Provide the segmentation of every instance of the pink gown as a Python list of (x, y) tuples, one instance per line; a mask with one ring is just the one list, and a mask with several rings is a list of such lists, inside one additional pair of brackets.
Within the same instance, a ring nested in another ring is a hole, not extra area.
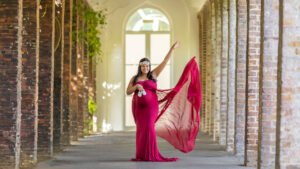
[(177, 84), (174, 88), (165, 90), (158, 90), (156, 82), (151, 80), (139, 81), (137, 83), (142, 85), (147, 94), (139, 98), (137, 90), (133, 95), (132, 106), (133, 115), (136, 125), (136, 157), (131, 160), (138, 161), (155, 161), (159, 162), (170, 161), (175, 161), (179, 158), (166, 158), (161, 155), (157, 145), (156, 136), (157, 135), (166, 140), (177, 149), (186, 153), (192, 151), (194, 147), (196, 137), (198, 133), (200, 122), (199, 112), (201, 101), (201, 92), (200, 75), (197, 63), (194, 57), (188, 62)]

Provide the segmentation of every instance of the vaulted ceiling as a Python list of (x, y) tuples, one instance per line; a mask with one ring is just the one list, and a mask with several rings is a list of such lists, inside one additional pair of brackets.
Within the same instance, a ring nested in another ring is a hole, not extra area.
[[(175, 4), (176, 2), (177, 1), (184, 1), (191, 10), (200, 11), (201, 8), (205, 1), (206, 1), (208, 0), (175, 0)], [(103, 4), (108, 3), (106, 2), (110, 0), (87, 0), (89, 4), (93, 7), (97, 8), (98, 7), (102, 5), (100, 4)], [(122, 2), (126, 3), (129, 1), (124, 1)], [(143, 1), (150, 1), (148, 0), (140, 0)]]

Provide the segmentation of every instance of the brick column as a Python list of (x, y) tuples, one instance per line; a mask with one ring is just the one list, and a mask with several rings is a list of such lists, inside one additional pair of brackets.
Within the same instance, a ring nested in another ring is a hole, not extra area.
[[(87, 134), (88, 132), (89, 126), (87, 122), (89, 118), (88, 106), (89, 96), (89, 88), (88, 84), (89, 74), (89, 64), (90, 56), (88, 56), (88, 48), (87, 44), (83, 43), (82, 46), (83, 44), (83, 115), (84, 129), (85, 133), (83, 134)], [(87, 30), (86, 24), (84, 21), (82, 26), (85, 33)]]
[(202, 103), (200, 113), (201, 111), (201, 128), (200, 126), (201, 131), (206, 132), (207, 132), (206, 123), (206, 114), (205, 110), (206, 102), (206, 91), (205, 93), (206, 88), (205, 84), (206, 80), (205, 81), (206, 75), (205, 77), (206, 69), (206, 33), (205, 35), (206, 30), (206, 26), (205, 21), (203, 17), (203, 11), (202, 11), (198, 14), (199, 26), (199, 38), (200, 44), (199, 48), (200, 58), (199, 57), (200, 63), (201, 78), (202, 90)]
[(62, 14), (63, 10), (62, 8), (62, 4), (57, 4), (55, 10), (55, 34), (54, 53), (55, 57), (54, 68), (54, 86), (53, 93), (54, 101), (54, 105), (53, 110), (54, 108), (53, 117), (53, 127), (54, 125), (53, 134), (53, 147), (55, 152), (60, 151), (61, 151), (62, 128), (62, 113), (61, 108), (62, 104), (61, 97), (61, 91), (62, 85), (61, 81), (62, 77), (61, 75), (62, 67), (62, 58), (63, 48), (64, 44), (62, 44), (62, 34), (64, 27), (61, 25), (62, 21)]
[[(300, 157), (299, 159), (300, 151), (300, 136), (299, 138), (300, 128), (299, 126), (300, 116), (299, 112), (300, 108), (300, 101), (299, 97), (300, 93), (300, 59), (299, 61), (300, 53), (300, 33), (299, 29), (300, 25), (300, 15), (299, 11), (300, 1), (290, 0), (286, 0), (284, 1), (280, 1), (280, 9), (283, 4), (283, 10), (280, 16), (283, 20), (282, 45), (281, 43), (282, 51), (279, 51), (279, 65), (280, 63), (279, 71), (282, 66), (282, 69), (280, 75), (282, 83), (281, 90), (281, 112), (278, 114), (281, 115), (281, 121), (278, 127), (280, 127), (280, 133), (276, 133), (280, 136), (277, 141), (280, 145), (278, 153), (281, 155), (279, 161), (281, 169), (293, 169), (299, 168), (300, 164)], [(281, 61), (281, 55), (282, 57), (282, 64)]]
[(228, 108), (227, 115), (228, 122), (227, 129), (227, 151), (232, 152), (234, 152), (235, 147), (234, 142), (235, 144), (235, 137), (234, 139), (235, 131), (235, 113), (236, 99), (235, 95), (236, 89), (236, 65), (237, 43), (237, 26), (236, 1), (229, 0), (229, 42), (228, 69), (228, 74), (227, 78), (228, 84), (228, 91), (227, 96), (228, 94), (227, 110)]
[(264, 21), (263, 19), (264, 29), (263, 54), (263, 69), (262, 76), (263, 74), (262, 95), (261, 117), (260, 120), (261, 125), (260, 134), (260, 148), (259, 146), (260, 154), (260, 168), (265, 169), (275, 169), (276, 130), (277, 94), (277, 68), (278, 50), (279, 28), (279, 11), (278, 7), (279, 5), (278, 0), (264, 0), (263, 13)]
[(222, 46), (221, 63), (221, 81), (220, 86), (221, 90), (220, 97), (220, 125), (220, 142), (219, 140), (220, 145), (226, 145), (227, 143), (226, 137), (227, 135), (227, 101), (228, 103), (227, 97), (228, 97), (227, 93), (228, 83), (227, 85), (228, 67), (228, 62), (229, 40), (228, 31), (229, 27), (228, 22), (228, 4), (229, 0), (225, 0), (221, 1), (220, 6), (222, 14), (221, 18), (222, 24), (221, 22), (222, 34)]
[[(70, 82), (70, 109), (70, 124), (71, 140), (73, 141), (78, 140), (78, 91), (77, 82), (78, 84), (77, 70), (78, 62), (77, 64), (78, 44), (78, 19), (76, 9), (75, 7), (73, 11), (72, 9), (72, 33), (73, 31), (72, 40), (73, 43), (72, 48), (72, 54), (70, 62), (71, 69)], [(79, 0), (74, 0), (72, 6), (76, 5), (77, 1)]]
[(257, 166), (258, 146), (258, 136), (259, 122), (258, 124), (260, 100), (259, 93), (260, 85), (259, 81), (260, 71), (260, 54), (261, 36), (260, 32), (261, 26), (261, 0), (249, 0), (249, 21), (249, 25), (248, 54), (248, 62), (247, 81), (248, 85), (247, 96), (247, 112), (246, 123), (247, 127), (246, 140), (246, 154), (247, 152), (246, 161), (248, 166)]
[(63, 76), (62, 83), (62, 90), (61, 94), (62, 98), (63, 118), (63, 137), (62, 139), (63, 145), (69, 145), (70, 143), (70, 112), (70, 74), (71, 76), (70, 64), (72, 53), (72, 10), (73, 0), (65, 0), (67, 1), (63, 1), (64, 8), (65, 10), (63, 27), (64, 27), (64, 32), (62, 38), (64, 42), (64, 46), (62, 64), (62, 74), (63, 72), (62, 78)]
[(208, 5), (208, 10), (209, 15), (207, 32), (208, 34), (208, 45), (207, 66), (208, 70), (206, 71), (208, 72), (207, 77), (207, 98), (208, 96), (207, 103), (207, 110), (208, 114), (209, 114), (207, 118), (208, 120), (208, 131), (209, 135), (213, 135), (214, 129), (214, 120), (213, 113), (213, 97), (212, 93), (213, 73), (213, 69), (212, 58), (214, 54), (214, 49), (213, 45), (214, 41), (214, 33), (213, 33), (215, 29), (214, 19), (215, 15), (213, 8), (213, 1), (210, 1)]
[[(202, 103), (203, 117), (201, 118), (203, 123), (203, 127), (205, 132), (208, 132), (208, 115), (209, 117), (207, 110), (207, 91), (206, 93), (207, 87), (207, 68), (207, 61), (208, 49), (207, 51), (208, 39), (207, 35), (208, 29), (207, 31), (208, 22), (205, 18), (204, 20), (204, 16), (201, 16), (202, 20), (202, 33), (203, 37), (202, 44), (202, 51), (203, 55), (202, 62), (203, 67), (202, 72), (202, 77), (201, 75), (202, 81), (202, 101), (203, 99)], [(207, 13), (207, 10), (203, 10), (206, 11)]]
[[(77, 76), (78, 80), (77, 82), (78, 96), (77, 94), (78, 100), (78, 104), (77, 102), (78, 108), (78, 137), (83, 137), (84, 121), (83, 106), (84, 108), (83, 101), (83, 76), (84, 78), (83, 69), (83, 56), (84, 58), (83, 49), (83, 42), (80, 40), (78, 40), (77, 45)], [(83, 14), (78, 11), (77, 12), (77, 30), (78, 32), (83, 31), (82, 28), (83, 30), (82, 24), (83, 26), (82, 16)], [(82, 3), (81, 1), (80, 3)]]
[(53, 111), (51, 105), (51, 95), (52, 88), (51, 90), (52, 62), (52, 55), (53, 51), (51, 50), (52, 46), (52, 18), (52, 8), (54, 8), (53, 1), (41, 1), (40, 18), (40, 23), (41, 27), (40, 34), (40, 49), (39, 82), (39, 115), (38, 120), (39, 118), (38, 125), (38, 155), (39, 159), (47, 158), (52, 155), (53, 151), (53, 131), (52, 133), (53, 127)]
[(246, 109), (245, 105), (246, 99), (246, 62), (247, 44), (246, 46), (247, 38), (247, 5), (246, 0), (238, 0), (237, 3), (237, 45), (236, 72), (236, 111), (235, 127), (236, 131), (235, 138), (235, 143), (236, 145), (235, 150), (236, 154), (241, 162), (244, 162), (245, 144), (245, 115)]
[[(221, 143), (221, 87), (222, 71), (223, 43), (223, 27), (222, 23), (223, 7), (223, 1), (225, 0), (216, 0), (216, 20), (216, 36), (217, 44), (216, 53), (217, 51), (215, 58), (216, 56), (216, 67), (215, 76), (216, 74), (215, 81), (215, 91), (216, 89), (215, 96), (216, 100), (215, 104), (216, 104), (215, 110), (216, 122), (215, 127), (217, 132), (216, 133), (217, 139), (220, 145)], [(224, 141), (224, 136), (223, 139)]]
[(23, 50), (22, 63), (23, 67), (22, 74), (22, 106), (21, 137), (21, 166), (30, 168), (34, 163), (35, 165), (37, 159), (36, 154), (37, 138), (37, 107), (38, 105), (36, 101), (38, 96), (37, 85), (38, 81), (37, 77), (38, 67), (38, 57), (37, 34), (37, 5), (38, 5), (36, 1), (28, 0), (23, 0), (23, 33), (22, 52)]
[(208, 3), (205, 3), (203, 7), (200, 15), (202, 20), (203, 20), (202, 33), (203, 40), (202, 41), (202, 46), (203, 58), (202, 65), (203, 63), (203, 67), (202, 74), (203, 72), (202, 78), (203, 82), (202, 83), (202, 100), (203, 106), (202, 108), (204, 112), (204, 116), (201, 119), (201, 120), (203, 124), (203, 131), (207, 133), (209, 132), (209, 115), (208, 100), (210, 98), (208, 94), (208, 88), (207, 84), (208, 80), (208, 70), (207, 72), (208, 66), (207, 68), (208, 60), (209, 60), (208, 57), (209, 54), (208, 49), (209, 44), (208, 46), (209, 39), (208, 41), (208, 36), (209, 28), (208, 30), (209, 23), (209, 19), (205, 19), (205, 18), (209, 18), (209, 13), (207, 9), (208, 5)]
[(214, 43), (213, 50), (215, 51), (213, 57), (212, 55), (213, 63), (213, 91), (213, 107), (214, 131), (213, 138), (215, 141), (219, 141), (220, 137), (220, 94), (221, 70), (221, 55), (222, 45), (221, 41), (222, 35), (221, 24), (221, 13), (222, 9), (220, 1), (216, 0), (214, 2), (213, 9), (215, 13), (214, 21), (215, 23), (215, 30), (212, 32), (214, 37)]
[(211, 108), (210, 127), (210, 132), (212, 135), (214, 140), (216, 140), (217, 135), (216, 131), (217, 132), (215, 127), (216, 127), (215, 107), (215, 101), (216, 103), (215, 96), (215, 74), (216, 70), (215, 63), (215, 57), (217, 52), (216, 47), (217, 49), (216, 38), (216, 14), (215, 5), (216, 7), (215, 1), (211, 1), (211, 42), (211, 51), (210, 49), (211, 55), (211, 89), (210, 93), (211, 97)]
[(18, 1), (14, 0), (7, 0), (0, 4), (0, 82), (1, 80), (0, 87), (0, 148), (0, 165), (9, 168), (13, 168), (15, 163), (16, 133), (16, 127), (17, 101), (17, 70), (16, 68), (19, 62), (18, 57), (17, 38), (18, 28)]

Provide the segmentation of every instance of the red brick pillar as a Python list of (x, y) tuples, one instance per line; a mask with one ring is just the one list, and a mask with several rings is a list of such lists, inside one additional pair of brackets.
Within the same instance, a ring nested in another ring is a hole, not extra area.
[(38, 120), (39, 118), (38, 125), (38, 155), (39, 159), (47, 158), (53, 154), (53, 108), (51, 102), (52, 92), (53, 88), (51, 83), (53, 83), (52, 78), (52, 61), (54, 54), (52, 48), (52, 32), (51, 34), (53, 28), (52, 21), (54, 19), (52, 15), (53, 8), (55, 8), (53, 1), (41, 1), (40, 18), (40, 54), (39, 77), (39, 113)]
[(209, 135), (213, 135), (214, 123), (213, 119), (212, 106), (212, 75), (213, 77), (212, 70), (212, 60), (213, 52), (212, 54), (213, 47), (212, 45), (213, 41), (212, 37), (213, 31), (213, 25), (212, 27), (213, 21), (212, 16), (213, 16), (211, 8), (211, 4), (210, 0), (207, 4), (207, 19), (208, 17), (207, 26), (207, 58), (206, 67), (208, 68), (207, 72), (206, 81), (207, 86), (206, 89), (207, 102), (206, 106), (207, 118), (207, 125), (208, 133)]
[(83, 61), (82, 48), (81, 44), (80, 42), (79, 48), (78, 61), (77, 59), (78, 66), (77, 71), (78, 77), (77, 81), (78, 97), (78, 132), (78, 137), (83, 137), (84, 133), (83, 134), (84, 126), (84, 116), (83, 112), (84, 106), (83, 100), (84, 102), (83, 91), (83, 80), (84, 76), (83, 71)]
[(281, 156), (276, 158), (277, 159), (281, 169), (294, 169), (299, 168), (300, 164), (300, 139), (299, 135), (300, 131), (299, 123), (300, 119), (300, 112), (299, 114), (300, 106), (300, 82), (300, 34), (299, 28), (300, 26), (300, 15), (299, 11), (300, 1), (290, 0), (280, 0), (280, 10), (283, 6), (283, 11), (281, 11), (280, 16), (283, 20), (280, 21), (281, 26), (282, 30), (282, 36), (280, 36), (280, 40), (282, 40), (279, 47), (280, 48), (279, 53), (279, 82), (282, 82), (282, 86), (280, 86), (279, 95), (281, 94), (278, 100), (280, 104), (281, 102), (280, 108), (281, 112), (278, 112), (278, 116), (280, 119), (280, 123), (276, 125), (278, 126), (277, 137), (277, 153)]
[[(78, 40), (77, 45), (78, 46), (77, 51), (77, 78), (78, 76), (77, 82), (78, 96), (77, 94), (78, 100), (78, 137), (83, 137), (84, 133), (83, 134), (84, 126), (84, 116), (83, 111), (84, 107), (83, 103), (84, 99), (83, 94), (83, 87), (84, 74), (83, 65), (84, 53), (83, 42), (82, 40)], [(83, 22), (82, 17), (83, 13), (80, 11), (76, 11), (77, 13), (78, 18), (77, 21), (77, 31), (79, 32), (83, 32)], [(80, 3), (82, 3), (81, 1)]]
[(236, 154), (241, 162), (244, 162), (245, 144), (245, 117), (246, 109), (245, 105), (246, 101), (246, 62), (247, 46), (246, 41), (247, 43), (247, 4), (246, 0), (238, 0), (237, 3), (237, 45), (236, 72), (236, 112), (235, 127), (236, 131), (235, 138), (236, 145), (235, 150)]
[(236, 99), (235, 95), (236, 91), (236, 64), (237, 42), (237, 28), (236, 1), (233, 1), (229, 0), (229, 38), (229, 46), (228, 65), (228, 90), (227, 113), (228, 124), (227, 127), (227, 151), (232, 152), (234, 152), (235, 147), (234, 142), (235, 144), (235, 113)]
[(206, 30), (206, 26), (205, 21), (203, 15), (203, 11), (202, 11), (198, 14), (199, 26), (199, 38), (200, 44), (199, 48), (200, 58), (199, 57), (200, 63), (200, 67), (202, 90), (202, 103), (200, 112), (201, 120), (201, 128), (200, 126), (201, 131), (206, 132), (207, 132), (206, 123), (206, 114), (205, 110), (206, 102), (206, 91), (205, 93), (206, 88), (205, 84), (206, 80), (205, 81), (206, 75), (205, 77), (206, 69), (206, 38), (205, 34)]
[(213, 4), (213, 8), (215, 15), (214, 20), (214, 24), (215, 30), (213, 31), (214, 43), (213, 50), (215, 51), (213, 57), (212, 55), (213, 63), (213, 85), (212, 89), (213, 95), (213, 117), (214, 121), (213, 138), (214, 140), (219, 142), (220, 136), (220, 94), (221, 88), (220, 90), (221, 72), (221, 55), (222, 45), (221, 41), (222, 35), (221, 24), (221, 15), (222, 7), (220, 1), (216, 0), (215, 0)]
[[(78, 19), (79, 19), (77, 15), (76, 8), (73, 8), (72, 13), (72, 33), (73, 31), (72, 38), (72, 44), (73, 42), (72, 49), (72, 54), (70, 62), (71, 66), (70, 85), (70, 112), (70, 122), (71, 128), (70, 127), (71, 136), (71, 141), (78, 140), (78, 87), (77, 85), (78, 81), (77, 70), (78, 65), (77, 61), (78, 61), (77, 57), (79, 45), (78, 42), (78, 32), (77, 30), (79, 29), (78, 24)], [(71, 6), (76, 6), (78, 0), (73, 0), (73, 5)]]
[(6, 0), (0, 3), (0, 69), (0, 110), (1, 108), (0, 115), (0, 165), (9, 168), (13, 168), (15, 164), (16, 160), (16, 155), (15, 150), (20, 152), (20, 148), (16, 146), (16, 138), (17, 130), (16, 132), (17, 115), (21, 111), (16, 107), (20, 106), (18, 100), (17, 92), (21, 92), (17, 87), (17, 81), (20, 82), (17, 78), (18, 70), (16, 69), (18, 65), (21, 61), (18, 57), (18, 32), (18, 11), (18, 5), (18, 1), (14, 0)]
[[(89, 77), (89, 59), (88, 53), (87, 44), (83, 43), (82, 46), (83, 44), (83, 114), (84, 130), (84, 134), (88, 134), (89, 124), (88, 125), (89, 115), (88, 109), (89, 93), (88, 79)], [(82, 28), (84, 31), (85, 33), (87, 30), (86, 24), (84, 21), (83, 24)]]
[(72, 54), (72, 8), (73, 0), (65, 0), (67, 1), (63, 1), (64, 9), (64, 24), (63, 22), (64, 31), (62, 35), (62, 40), (64, 44), (64, 48), (63, 52), (64, 54), (62, 58), (62, 74), (63, 72), (62, 79), (62, 89), (63, 89), (61, 93), (62, 98), (63, 120), (63, 126), (62, 124), (63, 130), (62, 128), (63, 135), (62, 139), (63, 145), (69, 145), (70, 143), (70, 137), (71, 139), (70, 132), (71, 128), (70, 127), (70, 78), (71, 72), (70, 67), (71, 67), (70, 63)]
[(37, 7), (40, 2), (29, 0), (23, 0), (23, 34), (22, 50), (23, 54), (22, 58), (22, 63), (23, 67), (22, 72), (22, 106), (21, 137), (21, 167), (30, 167), (37, 162), (37, 124), (38, 105), (37, 101), (38, 97), (38, 69), (39, 49), (37, 43), (39, 43), (37, 35), (40, 32), (37, 29), (37, 25), (39, 21), (37, 19), (37, 15), (39, 10)]
[[(206, 72), (207, 66), (206, 68), (207, 44), (207, 37), (206, 33), (207, 29), (207, 25), (204, 19), (203, 15), (204, 11), (206, 11), (204, 7), (198, 14), (198, 17), (200, 29), (199, 28), (200, 34), (199, 33), (200, 43), (201, 41), (199, 50), (200, 56), (200, 60), (201, 64), (200, 65), (201, 75), (202, 93), (202, 97), (201, 114), (201, 131), (206, 132), (208, 132), (207, 123), (207, 118), (206, 105), (207, 101), (206, 92), (207, 89), (206, 84)], [(203, 5), (207, 7), (207, 3)]]
[[(204, 15), (202, 15), (201, 18), (203, 24), (202, 25), (202, 51), (203, 55), (202, 60), (202, 77), (201, 75), (202, 81), (202, 107), (203, 115), (201, 119), (202, 119), (203, 125), (203, 131), (207, 133), (208, 131), (208, 115), (209, 117), (207, 110), (207, 91), (206, 93), (207, 87), (207, 68), (207, 58), (208, 52), (207, 48), (208, 44), (207, 34), (208, 30), (207, 31), (208, 22), (205, 18), (204, 20)], [(204, 12), (207, 12), (207, 10), (204, 10)]]
[(279, 0), (264, 0), (264, 3), (262, 7), (264, 20), (263, 21), (264, 30), (263, 35), (264, 40), (263, 43), (263, 47), (262, 51), (263, 55), (263, 69), (262, 76), (263, 80), (262, 87), (262, 103), (260, 111), (261, 111), (261, 118), (259, 119), (261, 124), (259, 146), (260, 164), (259, 162), (260, 168), (267, 169), (275, 169), (276, 130), (277, 96), (277, 63), (278, 57), (279, 21)]
[(217, 46), (216, 31), (217, 33), (216, 26), (216, 16), (217, 18), (216, 9), (216, 5), (215, 1), (211, 1), (211, 9), (210, 7), (211, 13), (211, 51), (210, 49), (211, 55), (211, 93), (210, 91), (211, 99), (211, 110), (210, 125), (211, 123), (210, 130), (210, 134), (212, 134), (214, 140), (216, 140), (218, 135), (217, 133), (216, 126), (217, 124), (215, 112), (216, 105), (215, 91), (215, 81), (216, 73), (215, 75), (216, 69), (216, 57), (215, 59), (217, 52)]
[(219, 141), (220, 135), (220, 111), (219, 113), (220, 107), (220, 63), (221, 59), (220, 52), (220, 32), (219, 28), (220, 24), (219, 11), (219, 4), (217, 0), (213, 0), (211, 4), (212, 16), (212, 51), (211, 49), (212, 55), (212, 65), (211, 69), (212, 73), (212, 109), (213, 131), (213, 138), (215, 141)]
[(259, 114), (260, 100), (260, 94), (259, 92), (261, 85), (259, 81), (260, 71), (260, 55), (261, 35), (260, 31), (261, 27), (261, 0), (249, 0), (249, 14), (248, 21), (249, 25), (248, 42), (248, 56), (247, 67), (248, 65), (247, 72), (247, 103), (246, 126), (247, 124), (246, 131), (247, 129), (246, 138), (246, 164), (249, 166), (257, 166), (258, 146)]
[(220, 100), (220, 142), (219, 140), (220, 145), (227, 145), (227, 138), (226, 140), (227, 132), (227, 123), (228, 125), (227, 118), (227, 105), (228, 99), (227, 101), (228, 95), (228, 85), (227, 81), (228, 71), (228, 61), (229, 41), (229, 36), (228, 14), (228, 6), (229, 0), (224, 0), (220, 2), (221, 14), (221, 25), (222, 37), (221, 35), (222, 40), (221, 49), (222, 51), (220, 57), (221, 55), (221, 78), (220, 89), (221, 87)]
[(63, 150), (62, 149), (61, 145), (62, 139), (62, 130), (63, 126), (62, 121), (62, 102), (61, 98), (62, 84), (62, 59), (63, 55), (62, 55), (64, 48), (64, 44), (62, 44), (62, 32), (64, 31), (64, 27), (62, 25), (62, 15), (64, 11), (63, 12), (62, 4), (56, 4), (55, 9), (55, 32), (54, 53), (55, 57), (54, 64), (54, 79), (53, 100), (53, 110), (54, 108), (53, 115), (53, 147), (55, 152)]

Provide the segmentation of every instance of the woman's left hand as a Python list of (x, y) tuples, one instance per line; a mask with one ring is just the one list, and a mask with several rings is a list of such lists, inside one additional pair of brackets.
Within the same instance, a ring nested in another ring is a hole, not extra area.
[(177, 40), (172, 46), (173, 50), (174, 49), (179, 47), (179, 42)]

